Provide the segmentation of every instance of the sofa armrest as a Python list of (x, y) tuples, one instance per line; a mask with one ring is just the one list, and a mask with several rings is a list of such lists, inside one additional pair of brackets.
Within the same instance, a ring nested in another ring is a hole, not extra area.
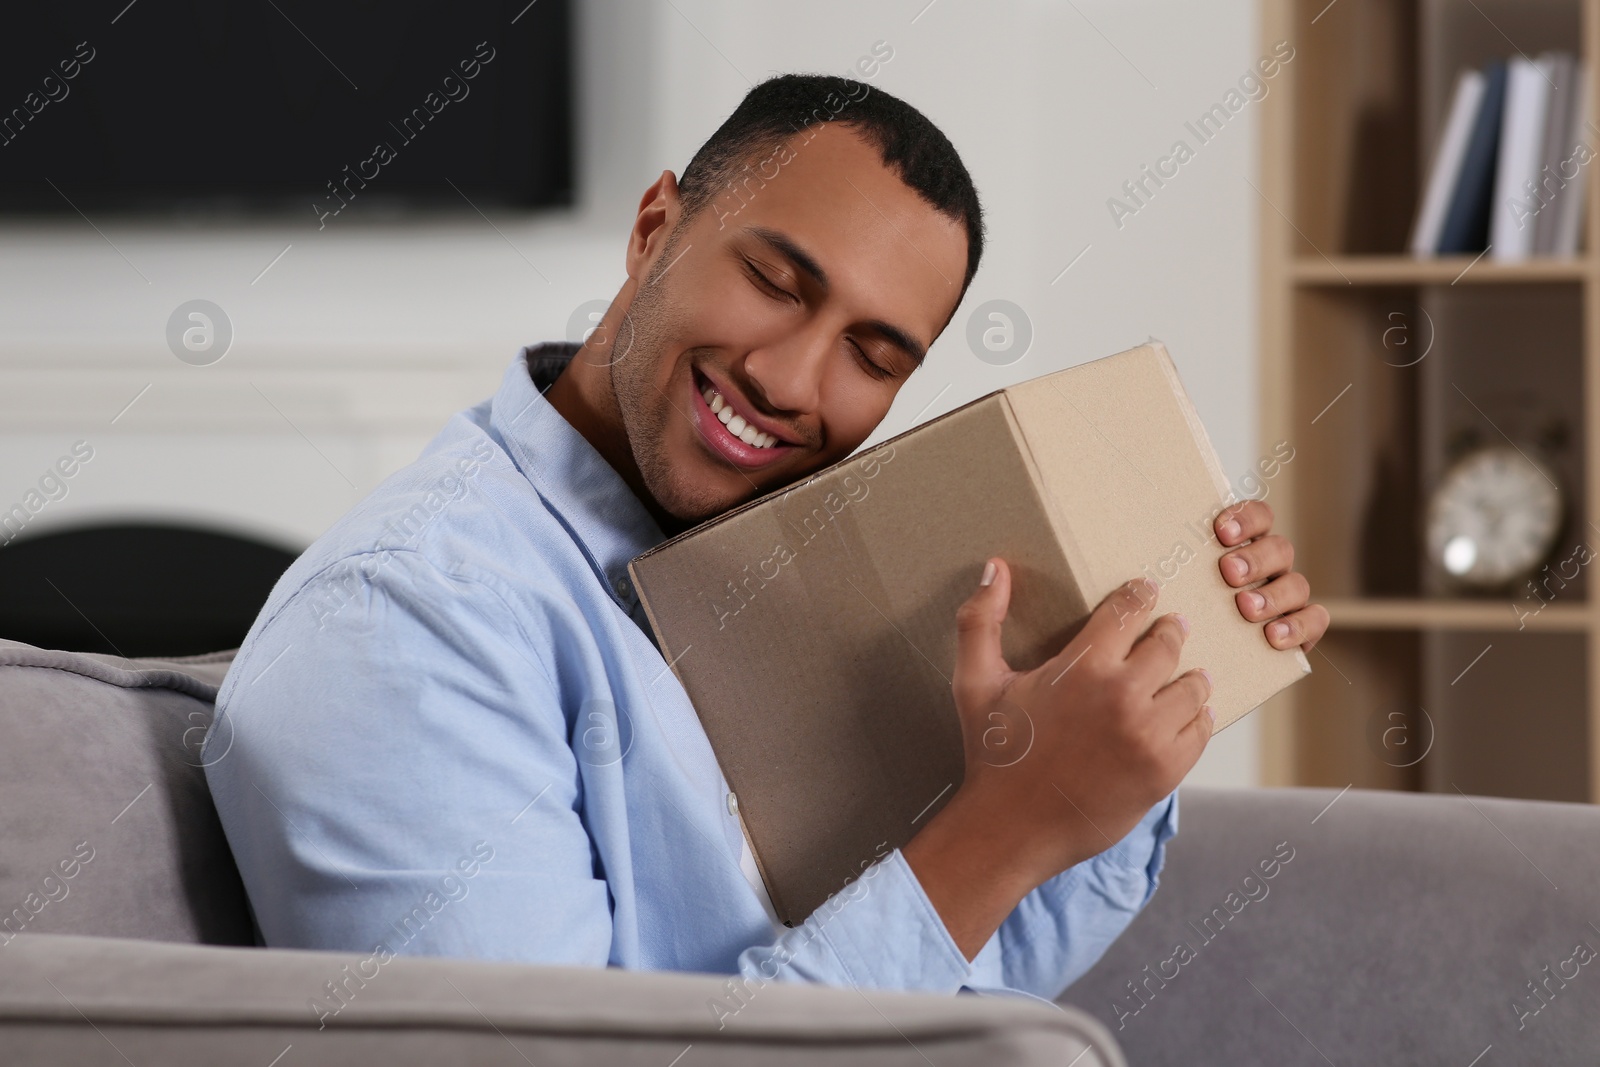
[(22, 934), (0, 949), (0, 1042), (7, 1064), (116, 1063), (200, 1063), (266, 1067), (292, 1046), (296, 1066), (340, 1064), (431, 1067), (440, 1063), (635, 1064), (645, 1067), (769, 1064), (982, 1065), (1023, 1064), (1126, 1067), (1116, 1043), (1100, 1024), (1077, 1011), (1009, 998), (939, 996), (776, 984), (753, 990), (736, 1014), (719, 1022), (712, 1002), (730, 1003), (727, 977), (406, 957), (384, 961), (345, 953), (187, 945), (71, 935)]

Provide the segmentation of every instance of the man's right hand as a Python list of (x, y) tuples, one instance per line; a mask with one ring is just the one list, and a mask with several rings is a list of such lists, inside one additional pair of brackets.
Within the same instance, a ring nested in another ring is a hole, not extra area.
[[(1116, 844), (1159, 801), (1171, 792), (1198, 760), (1211, 734), (1212, 718), (1201, 708), (1213, 689), (1208, 673), (1197, 667), (1170, 681), (1188, 631), (1180, 616), (1167, 613), (1147, 627), (1157, 596), (1156, 586), (1141, 579), (1126, 583), (1101, 601), (1078, 634), (1059, 653), (1030, 672), (1012, 671), (1001, 652), (1001, 629), (1010, 599), (1009, 568), (997, 559), (995, 575), (957, 611), (958, 649), (953, 688), (966, 742), (966, 776), (961, 791), (1005, 821), (1042, 881)], [(1028, 745), (1026, 754), (1008, 751)]]
[(1176, 614), (1163, 615), (1145, 630), (1157, 597), (1155, 588), (1141, 579), (1123, 585), (1101, 601), (1078, 634), (1056, 655), (1031, 672), (1012, 671), (1001, 652), (1001, 629), (1010, 600), (1010, 574), (1004, 561), (995, 558), (992, 582), (981, 586), (957, 612), (958, 646), (953, 688), (966, 746), (965, 780), (950, 801), (902, 851), (949, 929), (970, 960), (1026, 892), (1070, 867), (1112, 847), (1180, 783), (1199, 758), (1210, 738), (1213, 719), (1203, 705), (1213, 689), (1208, 674), (1198, 667), (1169, 682), (1187, 632)]

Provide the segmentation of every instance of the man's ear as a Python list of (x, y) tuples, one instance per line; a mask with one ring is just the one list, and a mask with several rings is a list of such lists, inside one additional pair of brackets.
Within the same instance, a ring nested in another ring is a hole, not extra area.
[(680, 219), (681, 205), (676, 178), (672, 171), (666, 170), (643, 194), (629, 239), (626, 257), (626, 270), (630, 278), (638, 283), (642, 283), (655, 259), (659, 257), (669, 235)]

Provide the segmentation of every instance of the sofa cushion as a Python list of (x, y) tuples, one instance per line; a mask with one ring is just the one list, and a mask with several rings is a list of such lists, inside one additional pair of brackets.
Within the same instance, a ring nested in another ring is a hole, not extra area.
[(1182, 828), (1171, 844), (1160, 890), (1117, 942), (1061, 998), (1105, 1021), (1134, 1063), (1276, 1064), (1594, 1064), (1600, 1033), (1600, 806), (1449, 794), (1416, 794), (1349, 788), (1226, 789), (1184, 786), (1180, 793)]
[(413, 957), (388, 958), (292, 949), (253, 950), (24, 934), (0, 951), (0, 1043), (6, 1064), (116, 1063), (241, 1065), (383, 1065), (491, 1064), (684, 1066), (846, 1064), (906, 1067), (1027, 1065), (1125, 1067), (1126, 1061), (1105, 1028), (1076, 1009), (1059, 1009), (1022, 998), (920, 995), (793, 984), (752, 985), (743, 1006), (733, 1015), (711, 1009), (730, 996), (726, 977)]
[(91, 934), (143, 939), (245, 945), (256, 943), (246, 897), (210, 798), (199, 753), (220, 683), (234, 654), (230, 651), (182, 659), (125, 660), (115, 656), (48, 650), (0, 639), (0, 855), (0, 947), (22, 932)]

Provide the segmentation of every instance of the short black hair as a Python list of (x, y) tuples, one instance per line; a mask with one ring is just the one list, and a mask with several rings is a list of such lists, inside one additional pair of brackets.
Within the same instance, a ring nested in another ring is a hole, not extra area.
[(964, 224), (968, 243), (967, 265), (961, 291), (963, 296), (976, 271), (982, 255), (984, 232), (981, 204), (969, 173), (950, 140), (920, 111), (889, 93), (852, 79), (822, 74), (784, 74), (754, 86), (728, 118), (696, 152), (677, 183), (686, 221), (710, 204), (748, 160), (812, 126), (833, 120), (848, 125), (877, 149), (883, 162), (925, 201), (945, 216)]

